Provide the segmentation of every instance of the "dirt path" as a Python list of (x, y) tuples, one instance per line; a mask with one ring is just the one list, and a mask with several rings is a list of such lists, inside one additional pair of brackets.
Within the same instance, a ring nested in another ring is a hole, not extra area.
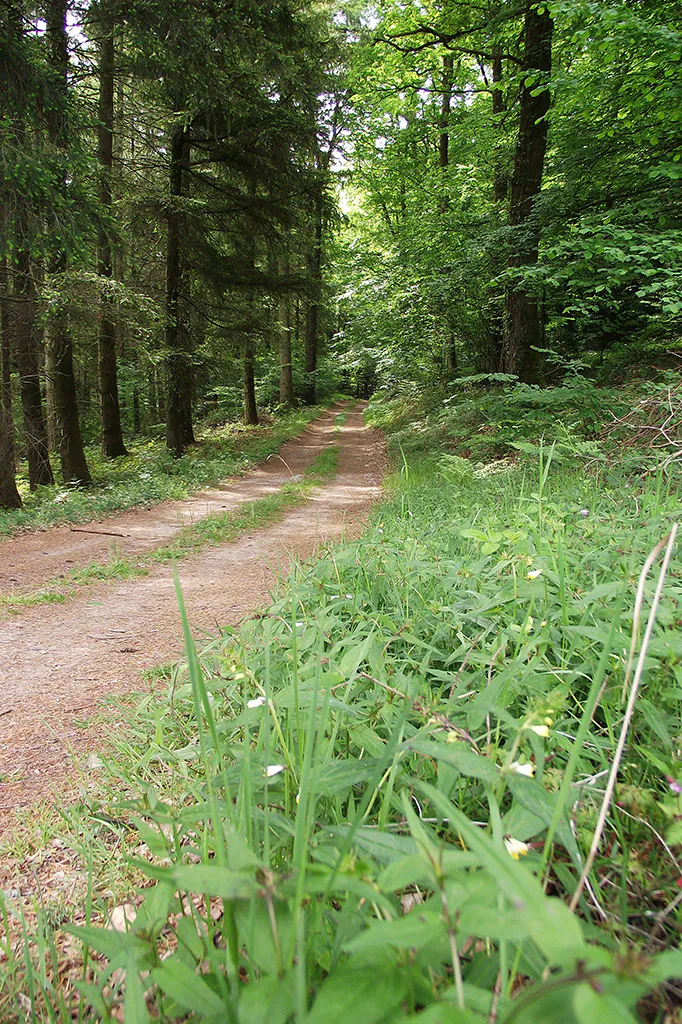
[(179, 530), (211, 513), (231, 510), (246, 502), (274, 493), (288, 480), (301, 474), (327, 444), (333, 443), (335, 417), (343, 407), (337, 404), (312, 422), (300, 436), (284, 444), (278, 453), (242, 477), (233, 477), (188, 499), (161, 503), (148, 510), (136, 509), (82, 526), (63, 526), (21, 535), (0, 542), (0, 594), (18, 594), (37, 588), (71, 569), (107, 560), (114, 553), (121, 557), (139, 555), (168, 542)]
[[(78, 723), (92, 714), (101, 698), (115, 692), (141, 688), (140, 672), (181, 654), (179, 618), (169, 565), (160, 565), (144, 577), (127, 582), (110, 581), (93, 585), (62, 605), (35, 606), (9, 621), (0, 622), (0, 781), (0, 829), (9, 822), (12, 811), (50, 793), (55, 782), (69, 773), (70, 748), (80, 763), (100, 738), (92, 728), (81, 728)], [(285, 571), (291, 558), (311, 558), (322, 543), (358, 534), (370, 508), (379, 496), (386, 455), (381, 435), (365, 427), (360, 406), (349, 413), (344, 427), (333, 433), (333, 412), (309, 428), (298, 443), (291, 442), (283, 454), (292, 470), (302, 470), (329, 440), (340, 446), (339, 473), (329, 485), (319, 489), (303, 507), (290, 513), (279, 523), (179, 562), (179, 574), (194, 634), (215, 632), (218, 625), (232, 624), (265, 603), (278, 575)], [(235, 504), (259, 496), (250, 490), (252, 479), (260, 485), (263, 472), (268, 478), (267, 487), (275, 485), (266, 468), (228, 485)], [(132, 528), (133, 513), (124, 517)], [(89, 549), (86, 561), (95, 557)]]

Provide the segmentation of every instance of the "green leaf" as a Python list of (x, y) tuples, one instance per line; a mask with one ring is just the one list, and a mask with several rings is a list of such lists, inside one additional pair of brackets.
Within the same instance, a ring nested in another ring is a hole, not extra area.
[(124, 1013), (124, 1024), (149, 1024), (150, 1019), (147, 1009), (145, 994), (134, 958), (130, 956), (127, 963), (125, 986)]
[(226, 1019), (226, 1009), (222, 1000), (196, 971), (173, 956), (151, 972), (150, 976), (155, 983), (181, 1007), (187, 1011), (193, 1011), (208, 1019), (217, 1021)]
[(597, 992), (590, 984), (582, 983), (575, 988), (573, 996), (573, 1007), (577, 1018), (580, 1024), (625, 1024), (637, 1024), (636, 1019), (617, 997), (610, 994)]
[(439, 938), (447, 939), (447, 932), (441, 914), (415, 907), (412, 911), (392, 921), (381, 921), (374, 923), (365, 931), (348, 943), (346, 947), (350, 953), (375, 948), (414, 949), (418, 950), (423, 946)]
[(443, 762), (455, 768), (463, 775), (481, 780), (490, 784), (495, 784), (499, 778), (499, 770), (496, 764), (489, 758), (475, 753), (462, 742), (444, 743), (426, 739), (415, 739), (408, 744), (411, 749), (423, 755)]
[(228, 868), (211, 864), (200, 864), (196, 865), (175, 865), (170, 872), (178, 888), (228, 900), (238, 900), (249, 899), (252, 895), (255, 882), (253, 873), (234, 871)]
[(311, 1010), (305, 1020), (305, 1024), (373, 1024), (383, 1020), (400, 1005), (409, 987), (408, 972), (391, 966), (381, 970), (374, 968), (360, 968), (355, 970), (349, 965), (344, 965), (332, 973), (323, 984)]
[(268, 976), (255, 981), (251, 981), (241, 989), (239, 1004), (239, 1024), (285, 1024), (290, 1018), (294, 1010), (295, 994), (295, 975), (292, 971), (283, 978)]

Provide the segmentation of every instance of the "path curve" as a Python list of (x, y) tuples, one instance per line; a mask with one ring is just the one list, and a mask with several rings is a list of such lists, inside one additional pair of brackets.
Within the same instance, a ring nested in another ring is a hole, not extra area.
[[(126, 582), (114, 581), (93, 584), (63, 605), (43, 605), (27, 609), (11, 621), (0, 622), (0, 780), (0, 829), (8, 824), (12, 811), (49, 794), (56, 781), (68, 774), (72, 750), (80, 764), (100, 738), (94, 730), (77, 724), (96, 710), (99, 699), (113, 693), (142, 689), (139, 672), (181, 655), (181, 630), (169, 565), (155, 567), (149, 575)], [(293, 558), (310, 559), (326, 542), (358, 536), (373, 503), (380, 497), (386, 450), (381, 434), (364, 426), (362, 405), (349, 412), (345, 424), (328, 439), (340, 446), (338, 473), (332, 482), (316, 491), (302, 507), (286, 515), (279, 523), (180, 561), (179, 574), (194, 635), (214, 634), (219, 626), (233, 624), (266, 602), (273, 586)], [(229, 485), (239, 490), (240, 480)]]

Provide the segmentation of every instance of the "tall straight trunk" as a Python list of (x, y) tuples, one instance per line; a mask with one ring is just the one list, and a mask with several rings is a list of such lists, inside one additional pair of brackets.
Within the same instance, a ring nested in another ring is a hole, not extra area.
[[(279, 362), (280, 366), (279, 383), (279, 393), (280, 403), (293, 406), (294, 402), (294, 395), (292, 361), (292, 332), (290, 302), (290, 295), (282, 290), (279, 300), (279, 323), (280, 327), (279, 346)], [(280, 277), (287, 278), (289, 271), (288, 259), (280, 259), (279, 264)]]
[[(506, 108), (502, 87), (503, 79), (503, 66), (502, 47), (498, 42), (492, 46), (492, 102), (493, 124), (497, 139), (493, 151), (493, 201), (501, 207), (507, 198), (509, 186), (509, 177), (505, 163), (502, 118)], [(504, 366), (502, 358), (506, 299), (504, 289), (495, 283), (489, 290), (490, 311), (488, 337), (483, 356), (483, 372), (497, 372)], [(503, 269), (504, 252), (499, 259), (495, 253), (496, 277)]]
[[(551, 72), (553, 22), (547, 8), (534, 8), (529, 2), (525, 15), (523, 68), (526, 74), (521, 86), (519, 130), (512, 178), (509, 224), (513, 231), (512, 250), (509, 261), (510, 269), (519, 269), (537, 263), (540, 237), (540, 228), (534, 204), (541, 189), (548, 130), (547, 116), (550, 105), (549, 83)], [(506, 316), (502, 356), (504, 372), (517, 374), (522, 381), (533, 382), (537, 380), (539, 369), (538, 354), (533, 349), (541, 344), (541, 328), (538, 302), (523, 285), (512, 281), (506, 291)]]
[(39, 335), (36, 325), (36, 292), (31, 270), (30, 251), (22, 246), (17, 255), (15, 278), (15, 354), (20, 380), (20, 392), (29, 475), (29, 484), (32, 491), (39, 485), (47, 485), (55, 483), (49, 457), (46, 420), (43, 407), (40, 380)]
[(182, 237), (184, 217), (181, 204), (189, 193), (189, 163), (190, 157), (189, 132), (185, 126), (177, 125), (172, 130), (170, 140), (170, 197), (167, 220), (168, 224), (166, 276), (166, 345), (168, 356), (167, 426), (166, 439), (168, 448), (179, 458), (188, 444), (193, 443), (191, 399), (191, 366), (187, 349), (187, 330), (185, 318), (184, 290), (186, 283), (182, 244)]
[(10, 318), (9, 284), (6, 257), (0, 260), (0, 347), (1, 387), (0, 402), (8, 428), (4, 451), (5, 457), (14, 469), (15, 466), (15, 456), (11, 378), (11, 346), (10, 341), (12, 330)]
[[(127, 454), (122, 435), (118, 385), (116, 348), (117, 334), (112, 312), (112, 297), (104, 287), (101, 300), (98, 346), (98, 368), (100, 403), (102, 426), (102, 449), (105, 456), (113, 458)], [(98, 158), (100, 165), (100, 179), (99, 196), (104, 218), (110, 218), (112, 211), (112, 185), (114, 114), (114, 68), (115, 52), (113, 19), (104, 15), (100, 27), (98, 148)], [(109, 280), (113, 279), (112, 245), (105, 221), (100, 224), (98, 244), (98, 274)]]
[[(55, 416), (57, 422), (60, 462), (64, 481), (86, 486), (91, 480), (84, 452), (79, 417), (74, 373), (72, 340), (66, 323), (60, 317), (53, 327), (49, 341)], [(49, 0), (47, 7), (47, 39), (50, 62), (59, 81), (60, 91), (56, 107), (50, 113), (48, 128), (51, 142), (64, 153), (68, 148), (67, 127), (68, 75), (69, 62), (66, 20), (68, 0)], [(68, 260), (65, 250), (56, 256), (52, 269), (55, 274), (66, 272)], [(66, 181), (62, 178), (56, 184), (62, 193), (66, 193)]]
[(22, 502), (16, 485), (13, 441), (13, 430), (11, 422), (4, 407), (0, 404), (0, 508), (21, 508)]
[(9, 308), (7, 264), (5, 258), (0, 263), (0, 350), (1, 360), (0, 431), (0, 508), (17, 508), (23, 504), (16, 485), (15, 469), (14, 429), (13, 425), (11, 391), (10, 342), (11, 327), (9, 320)]
[(443, 58), (443, 70), (440, 117), (439, 152), (439, 164), (442, 169), (446, 169), (449, 165), (449, 123), (452, 97), (453, 77), (453, 57), (452, 53), (446, 53)]
[[(492, 108), (494, 125), (498, 139), (500, 139), (501, 117), (505, 110), (505, 103), (502, 89), (503, 75), (503, 67), (502, 48), (500, 44), (494, 44), (492, 51)], [(501, 202), (506, 199), (508, 188), (508, 179), (505, 167), (501, 142), (498, 142), (495, 146), (493, 154), (493, 197), (495, 202)]]
[(310, 295), (306, 310), (305, 335), (305, 369), (304, 400), (307, 405), (314, 405), (317, 399), (317, 364), (319, 341), (319, 320), (321, 287), (323, 213), (322, 198), (318, 193), (315, 204), (315, 217), (313, 241), (308, 260)]
[[(446, 53), (443, 58), (443, 68), (440, 119), (439, 154), (439, 164), (442, 174), (441, 187), (442, 191), (439, 201), (439, 212), (442, 216), (447, 213), (449, 206), (449, 200), (447, 192), (447, 169), (449, 165), (449, 123), (451, 107), (453, 82), (453, 57), (452, 53)], [(444, 374), (447, 381), (456, 375), (458, 365), (455, 335), (451, 325), (446, 323), (446, 341), (444, 347)]]
[(244, 345), (243, 362), (244, 406), (244, 420), (246, 425), (258, 425), (259, 421), (255, 393), (254, 345), (252, 341), (246, 341)]

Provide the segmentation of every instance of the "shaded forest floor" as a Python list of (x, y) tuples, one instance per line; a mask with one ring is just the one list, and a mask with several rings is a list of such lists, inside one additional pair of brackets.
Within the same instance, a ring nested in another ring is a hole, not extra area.
[[(101, 729), (88, 723), (103, 696), (140, 687), (140, 674), (180, 655), (180, 629), (170, 561), (182, 557), (178, 570), (195, 634), (206, 635), (238, 620), (264, 603), (275, 581), (293, 559), (310, 558), (325, 542), (354, 535), (379, 493), (385, 458), (382, 436), (364, 426), (362, 406), (343, 413), (338, 406), (323, 415), (271, 459), (241, 479), (232, 480), (184, 502), (167, 503), (151, 511), (137, 511), (87, 527), (88, 533), (72, 532), (68, 527), (17, 537), (0, 545), (0, 586), (4, 594), (22, 595), (28, 604), (6, 604), (0, 623), (0, 686), (0, 822), (9, 823), (13, 811), (49, 794), (68, 772), (71, 759), (84, 768), (87, 753), (102, 741)], [(72, 573), (67, 589), (54, 590), (54, 580)], [(60, 597), (60, 601), (40, 601), (41, 593)]]

